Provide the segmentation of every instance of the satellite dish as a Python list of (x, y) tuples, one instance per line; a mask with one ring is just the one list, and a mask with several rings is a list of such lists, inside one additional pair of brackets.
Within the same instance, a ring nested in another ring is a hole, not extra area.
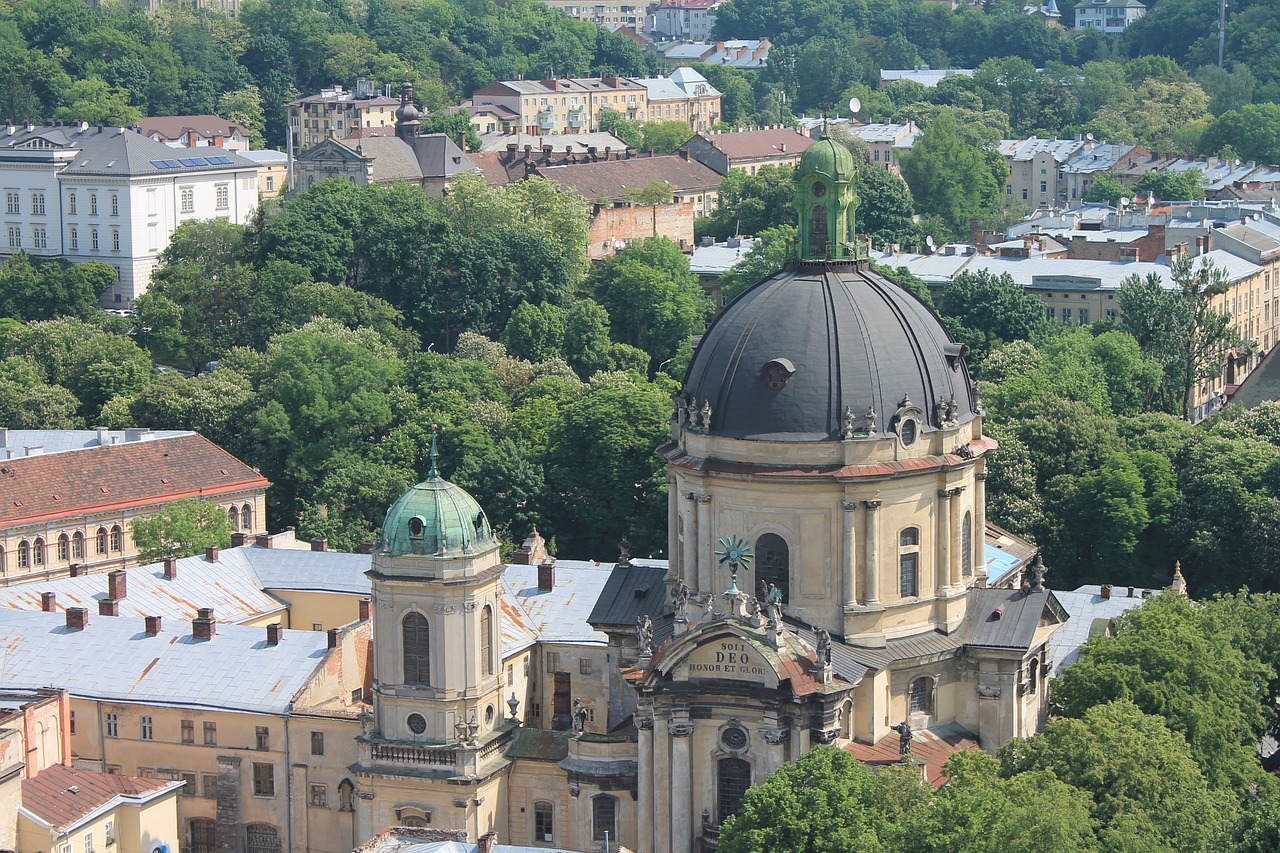
[(1119, 203), (1121, 207), (1127, 206), (1131, 203), (1131, 199), (1128, 197), (1123, 197), (1119, 199)]
[(936, 245), (934, 239), (930, 234), (926, 238), (926, 244), (931, 252), (936, 248)]
[(851, 112), (856, 114), (861, 108), (861, 101), (856, 97), (854, 97), (849, 100), (848, 105)]
[(1093, 142), (1095, 138), (1093, 134), (1091, 132), (1086, 134), (1086, 140), (1090, 142)]

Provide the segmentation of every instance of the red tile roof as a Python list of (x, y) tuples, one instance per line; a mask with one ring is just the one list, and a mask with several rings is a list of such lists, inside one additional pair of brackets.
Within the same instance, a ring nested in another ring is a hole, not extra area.
[[(800, 154), (813, 144), (814, 140), (807, 136), (792, 129), (784, 128), (714, 134), (708, 137), (714, 146), (732, 159), (747, 159)], [(785, 145), (785, 152), (780, 149)]]
[(724, 179), (712, 169), (694, 160), (687, 160), (678, 155), (642, 157), (558, 166), (538, 166), (537, 173), (541, 176), (557, 182), (565, 189), (573, 191), (588, 201), (604, 198), (615, 201), (622, 200), (629, 189), (642, 189), (654, 182), (666, 182), (676, 191), (703, 190), (715, 191)]
[(57, 765), (42, 770), (36, 777), (22, 781), (22, 802), (23, 808), (60, 830), (79, 821), (87, 815), (118, 797), (124, 800), (144, 799), (171, 786), (181, 784), (169, 780), (141, 778), (109, 774)]
[[(949, 726), (944, 728), (916, 730), (912, 735), (912, 756), (915, 761), (923, 760), (925, 776), (931, 784), (940, 787), (948, 780), (942, 766), (954, 752), (980, 748), (979, 744), (968, 732)], [(876, 744), (852, 743), (843, 748), (863, 763), (871, 765), (891, 765), (901, 762), (899, 735), (895, 732), (881, 738)]]
[(188, 116), (168, 116), (146, 117), (138, 121), (142, 134), (149, 136), (156, 132), (165, 139), (176, 140), (183, 139), (188, 131), (195, 131), (199, 137), (208, 138), (215, 136), (229, 137), (234, 133), (246, 139), (250, 136), (246, 126), (212, 115), (190, 115)]
[(12, 525), (106, 509), (122, 509), (189, 497), (215, 497), (251, 489), (264, 489), (271, 484), (252, 468), (198, 434), (180, 436), (20, 458), (0, 462), (0, 525)]

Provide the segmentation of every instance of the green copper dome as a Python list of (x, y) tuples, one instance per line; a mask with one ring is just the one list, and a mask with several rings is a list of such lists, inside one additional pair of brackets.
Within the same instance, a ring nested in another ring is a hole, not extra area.
[(806, 150), (797, 168), (796, 177), (797, 182), (809, 174), (820, 173), (832, 180), (840, 181), (851, 180), (858, 170), (856, 161), (849, 149), (824, 135)]
[(462, 488), (443, 479), (437, 470), (435, 440), (433, 435), (431, 454), (431, 465), (427, 479), (411, 488), (395, 502), (387, 512), (383, 525), (379, 551), (390, 556), (418, 555), (435, 556), (452, 556), (476, 553), (497, 545), (485, 513), (472, 496)]

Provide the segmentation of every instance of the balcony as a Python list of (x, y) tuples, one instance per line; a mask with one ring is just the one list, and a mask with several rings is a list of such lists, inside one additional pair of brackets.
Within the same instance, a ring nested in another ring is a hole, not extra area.
[(549, 131), (555, 128), (555, 115), (553, 111), (549, 110), (538, 112), (536, 119), (538, 126), (543, 130)]
[(587, 112), (585, 108), (580, 108), (576, 109), (571, 109), (568, 115), (568, 122), (570, 127), (575, 129), (583, 127), (587, 121)]

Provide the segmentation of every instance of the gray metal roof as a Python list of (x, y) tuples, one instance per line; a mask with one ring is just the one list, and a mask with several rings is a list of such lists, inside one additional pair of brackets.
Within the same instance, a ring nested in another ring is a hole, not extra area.
[(613, 570), (613, 563), (561, 560), (556, 562), (554, 588), (548, 592), (538, 590), (538, 567), (534, 565), (508, 565), (502, 578), (507, 590), (529, 616), (533, 628), (542, 642), (606, 644), (607, 636), (591, 627), (588, 620)]
[(213, 639), (199, 642), (191, 637), (191, 623), (168, 621), (158, 636), (147, 636), (141, 619), (90, 615), (90, 625), (81, 631), (66, 628), (64, 615), (39, 612), (5, 611), (0, 612), (0, 685), (7, 688), (55, 685), (68, 689), (73, 696), (100, 700), (278, 714), (288, 713), (293, 696), (304, 686), (327, 653), (327, 638), (323, 632), (285, 630), (278, 646), (268, 646), (264, 629), (220, 624)]
[[(161, 616), (163, 620), (178, 622), (194, 618), (200, 608), (213, 608), (219, 622), (237, 623), (287, 609), (283, 602), (262, 590), (257, 576), (236, 552), (254, 550), (277, 554), (291, 553), (246, 548), (221, 551), (219, 563), (210, 563), (201, 555), (178, 560), (176, 579), (165, 580), (161, 564), (126, 568), (127, 596), (118, 603), (118, 619), (129, 618), (131, 622), (146, 615)], [(71, 607), (86, 607), (94, 617), (98, 612), (98, 601), (108, 598), (108, 577), (104, 571), (80, 576), (28, 581), (0, 588), (0, 612), (41, 610), (41, 593), (54, 592), (59, 612)]]
[(755, 242), (754, 238), (745, 237), (738, 240), (738, 245), (734, 246), (729, 242), (717, 243), (711, 246), (699, 246), (694, 249), (689, 259), (690, 271), (695, 275), (721, 275), (740, 262)]
[[(18, 458), (27, 455), (26, 449), (39, 447), (44, 454), (63, 452), (103, 446), (98, 430), (33, 430), (0, 428), (0, 458)], [(147, 441), (191, 435), (191, 430), (131, 430), (104, 430), (105, 444), (110, 445), (140, 440), (142, 435), (148, 435)]]
[(248, 546), (221, 551), (219, 557), (220, 565), (243, 567), (258, 583), (263, 590), (309, 591), (329, 592), (366, 596), (371, 595), (371, 582), (365, 573), (371, 568), (372, 556), (329, 551), (319, 552), (307, 550), (275, 549)]
[[(928, 414), (920, 428), (926, 432), (936, 428), (935, 408), (954, 399), (960, 423), (975, 417), (975, 404), (967, 371), (957, 347), (931, 310), (905, 290), (861, 263), (842, 265), (795, 265), (757, 285), (726, 306), (702, 338), (684, 380), (684, 393), (711, 405), (711, 434), (742, 439), (808, 441), (824, 440), (840, 436), (846, 407), (859, 417), (871, 408), (882, 414), (877, 424), (880, 435), (889, 435), (890, 420), (904, 396)], [(785, 381), (771, 387), (763, 368), (781, 359), (794, 366)]]
[(1085, 585), (1072, 592), (1054, 591), (1055, 596), (1071, 618), (1054, 633), (1049, 643), (1052, 661), (1054, 665), (1052, 676), (1059, 677), (1062, 668), (1077, 660), (1081, 648), (1089, 638), (1108, 629), (1112, 619), (1141, 605), (1144, 600), (1142, 596), (1147, 590), (1135, 588), (1131, 597), (1127, 587), (1115, 587), (1110, 598), (1103, 599), (1099, 585)]
[(971, 591), (965, 619), (956, 635), (967, 645), (995, 648), (1024, 649), (1030, 648), (1035, 633), (1048, 610), (1049, 618), (1061, 619), (1066, 615), (1050, 590), (1024, 593), (1019, 590), (999, 589), (975, 589)]
[(12, 134), (0, 136), (0, 160), (7, 161), (45, 157), (57, 151), (71, 154), (70, 160), (61, 171), (62, 176), (121, 176), (182, 175), (200, 172), (257, 169), (258, 165), (227, 149), (189, 149), (179, 151), (128, 128), (66, 125), (16, 128)]

